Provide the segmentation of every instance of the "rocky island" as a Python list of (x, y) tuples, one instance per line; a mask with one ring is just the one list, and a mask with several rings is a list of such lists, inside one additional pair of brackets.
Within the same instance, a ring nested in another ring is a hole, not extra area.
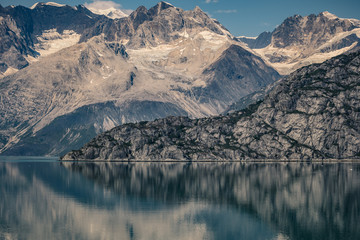
[(348, 159), (360, 157), (360, 51), (355, 51), (331, 59), (321, 64), (314, 64), (300, 69), (279, 81), (272, 91), (261, 101), (243, 110), (225, 115), (198, 119), (192, 119), (185, 117), (169, 117), (153, 121), (125, 124), (99, 135), (86, 144), (81, 149), (72, 151), (61, 158), (63, 160), (143, 160), (147, 161), (158, 160), (181, 160), (202, 161), (257, 159), (269, 159), (304, 160), (316, 158), (325, 159)]

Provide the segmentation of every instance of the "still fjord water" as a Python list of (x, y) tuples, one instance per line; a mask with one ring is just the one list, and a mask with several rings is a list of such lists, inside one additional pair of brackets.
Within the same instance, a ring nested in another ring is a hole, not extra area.
[(0, 239), (222, 239), (360, 239), (360, 229), (357, 225), (360, 221), (360, 164), (345, 164), (273, 163), (269, 164), (213, 163), (137, 163), (133, 164), (117, 163), (78, 163), (70, 162), (62, 163), (49, 159), (13, 159), (0, 162)]

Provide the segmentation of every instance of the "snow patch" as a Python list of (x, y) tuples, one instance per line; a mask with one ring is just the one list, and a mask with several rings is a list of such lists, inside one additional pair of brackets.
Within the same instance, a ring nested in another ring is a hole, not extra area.
[(36, 8), (36, 6), (40, 3), (38, 2), (34, 4), (29, 8), (32, 9)]
[[(252, 51), (254, 52), (262, 58), (266, 60), (267, 64), (271, 66), (277, 70), (280, 74), (285, 75), (289, 74), (300, 67), (309, 65), (315, 63), (321, 63), (333, 57), (337, 56), (346, 52), (350, 50), (356, 46), (357, 42), (354, 42), (351, 46), (329, 52), (323, 52), (324, 49), (331, 49), (332, 45), (338, 43), (343, 39), (355, 33), (360, 39), (360, 28), (352, 29), (354, 30), (339, 33), (334, 36), (328, 41), (317, 48), (312, 50), (310, 54), (304, 55), (304, 54), (309, 46), (293, 46), (285, 48), (277, 48), (272, 45), (266, 47), (261, 49), (253, 49)], [(286, 60), (279, 62), (271, 62), (268, 60), (272, 57), (287, 58)]]
[(104, 117), (103, 123), (102, 126), (103, 124), (103, 129), (105, 130), (109, 130), (117, 126), (118, 124), (111, 119), (110, 119), (107, 115), (105, 119)]
[(189, 38), (189, 34), (187, 32), (185, 28), (184, 32), (179, 34), (179, 36), (186, 38)]
[(335, 15), (327, 11), (322, 12), (323, 15), (329, 19), (335, 19), (339, 18)]
[(54, 2), (48, 2), (46, 3), (45, 4), (45, 5), (58, 7), (62, 7), (67, 6), (63, 4), (59, 4)]
[(239, 36), (236, 38), (242, 38), (256, 40), (257, 38), (258, 37), (253, 37), (243, 36)]
[(174, 7), (175, 6), (167, 2), (163, 1), (165, 4), (169, 5)]
[(41, 56), (46, 56), (50, 54), (54, 53), (62, 49), (69, 47), (78, 43), (80, 39), (80, 34), (78, 34), (72, 30), (64, 30), (62, 34), (58, 33), (56, 28), (52, 29), (46, 30), (39, 36), (37, 36), (38, 43), (36, 44), (35, 45), (35, 50), (40, 53)]
[(35, 9), (39, 4), (43, 4), (44, 5), (58, 7), (63, 7), (67, 5), (62, 4), (54, 3), (56, 2), (52, 2), (42, 3), (38, 2), (34, 4), (29, 8), (31, 9)]
[(202, 43), (200, 49), (202, 51), (203, 51), (208, 48), (214, 51), (218, 50), (219, 48), (225, 44), (228, 40), (228, 39), (226, 36), (217, 34), (213, 32), (207, 31), (203, 31), (201, 32), (197, 35), (201, 37), (206, 41), (202, 41)]
[(106, 9), (97, 9), (89, 7), (88, 8), (89, 10), (94, 13), (100, 15), (104, 15), (112, 19), (116, 19), (123, 18), (128, 16), (129, 15), (125, 13), (119, 9), (113, 8), (113, 7)]
[(3, 74), (2, 72), (3, 77), (5, 77), (9, 75), (11, 75), (17, 72), (19, 70), (12, 67), (8, 67), (8, 68)]

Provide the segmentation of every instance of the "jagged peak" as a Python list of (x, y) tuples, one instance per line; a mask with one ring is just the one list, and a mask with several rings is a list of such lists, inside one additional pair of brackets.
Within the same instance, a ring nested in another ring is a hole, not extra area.
[(162, 6), (162, 8), (166, 7), (166, 8), (170, 7), (174, 7), (175, 6), (165, 1), (162, 1), (160, 2), (156, 5)]
[(140, 15), (143, 14), (147, 14), (148, 12), (147, 8), (144, 6), (142, 5), (140, 6), (134, 11), (130, 14), (130, 16), (132, 19), (136, 18), (140, 13)]
[(169, 8), (175, 8), (172, 4), (162, 1), (158, 3), (156, 3), (158, 4), (153, 7), (149, 9), (149, 13), (152, 15), (159, 15), (161, 11), (162, 11)]
[(204, 11), (198, 6), (196, 6), (193, 11), (196, 12), (200, 12), (204, 13)]
[(321, 12), (319, 15), (319, 16), (323, 16), (328, 18), (329, 19), (337, 19), (339, 18), (335, 15), (327, 11), (323, 11), (325, 12)]
[(147, 12), (148, 11), (146, 7), (142, 5), (138, 7), (134, 12), (134, 13), (137, 12), (135, 13), (142, 12)]
[(290, 21), (295, 20), (299, 20), (303, 18), (301, 15), (297, 14), (294, 15), (285, 19), (285, 21), (289, 21), (290, 19)]

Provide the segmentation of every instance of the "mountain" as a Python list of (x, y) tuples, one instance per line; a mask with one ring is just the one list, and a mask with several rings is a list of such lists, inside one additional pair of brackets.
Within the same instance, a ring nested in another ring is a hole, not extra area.
[(297, 15), (288, 18), (271, 33), (267, 32), (262, 33), (256, 39), (252, 39), (241, 37), (237, 39), (244, 42), (251, 48), (269, 64), (277, 70), (281, 75), (286, 75), (299, 68), (314, 63), (320, 63), (330, 58), (352, 50), (360, 46), (360, 21), (355, 19), (348, 19), (340, 18), (328, 12), (323, 12), (317, 15), (314, 14), (304, 17)]
[(106, 9), (99, 9), (88, 7), (89, 10), (96, 14), (100, 15), (104, 15), (109, 18), (113, 19), (117, 19), (126, 17), (129, 15), (118, 9), (117, 9), (113, 7)]
[[(161, 2), (149, 9), (141, 6), (127, 17), (114, 19), (94, 14), (82, 6), (73, 7), (46, 3), (39, 3), (29, 9), (22, 7), (5, 7), (5, 13), (22, 11), (27, 12), (34, 28), (17, 27), (22, 31), (19, 36), (29, 33), (24, 39), (30, 39), (35, 47), (28, 47), (39, 55), (25, 67), (5, 77), (0, 80), (0, 153), (7, 155), (59, 155), (81, 146), (100, 133), (122, 124), (179, 115), (194, 118), (216, 115), (224, 111), (231, 104), (246, 95), (265, 87), (280, 78), (279, 74), (259, 57), (248, 51), (218, 22), (212, 19), (198, 7), (193, 10), (185, 11), (165, 2)], [(14, 20), (17, 26), (27, 23), (22, 17), (18, 16), (19, 20)], [(6, 15), (15, 19), (15, 13)], [(62, 22), (63, 17), (71, 20)]]
[(333, 58), (321, 64), (315, 64), (301, 68), (279, 82), (263, 101), (242, 111), (222, 116), (192, 120), (185, 117), (170, 117), (150, 122), (144, 122), (133, 124), (127, 124), (115, 128), (96, 137), (79, 150), (73, 151), (61, 158), (65, 160), (82, 160), (86, 159), (105, 160), (115, 159), (154, 160), (204, 160), (275, 159), (289, 159), (293, 160), (318, 158), (325, 159), (333, 158), (337, 159), (358, 158), (360, 154), (360, 50)]
[(79, 41), (80, 36), (85, 29), (91, 26), (104, 17), (96, 15), (81, 5), (74, 7), (52, 3), (38, 3), (29, 8), (18, 6), (10, 6), (3, 8), (0, 4), (0, 78), (9, 75), (27, 66), (32, 62), (36, 61), (37, 57), (47, 55), (75, 44)]
[(238, 37), (237, 39), (245, 43), (252, 49), (259, 49), (263, 48), (267, 46), (271, 43), (272, 35), (272, 33), (270, 32), (264, 32), (259, 35), (259, 36), (255, 38), (251, 37)]
[[(106, 19), (102, 21), (98, 21), (95, 26), (88, 29), (82, 36), (81, 41), (86, 41), (92, 37), (104, 34), (106, 41), (117, 41), (126, 42), (127, 46), (133, 48), (150, 47), (155, 47), (159, 45), (177, 40), (182, 37), (191, 38), (197, 34), (205, 30), (209, 31), (211, 34), (215, 34), (226, 37), (233, 38), (233, 36), (219, 23), (216, 20), (212, 19), (198, 7), (193, 10), (185, 11), (170, 4), (165, 2), (159, 2), (157, 5), (147, 10), (144, 6), (138, 7), (135, 11), (130, 14), (128, 18), (116, 19)], [(213, 37), (209, 34), (208, 38)]]

